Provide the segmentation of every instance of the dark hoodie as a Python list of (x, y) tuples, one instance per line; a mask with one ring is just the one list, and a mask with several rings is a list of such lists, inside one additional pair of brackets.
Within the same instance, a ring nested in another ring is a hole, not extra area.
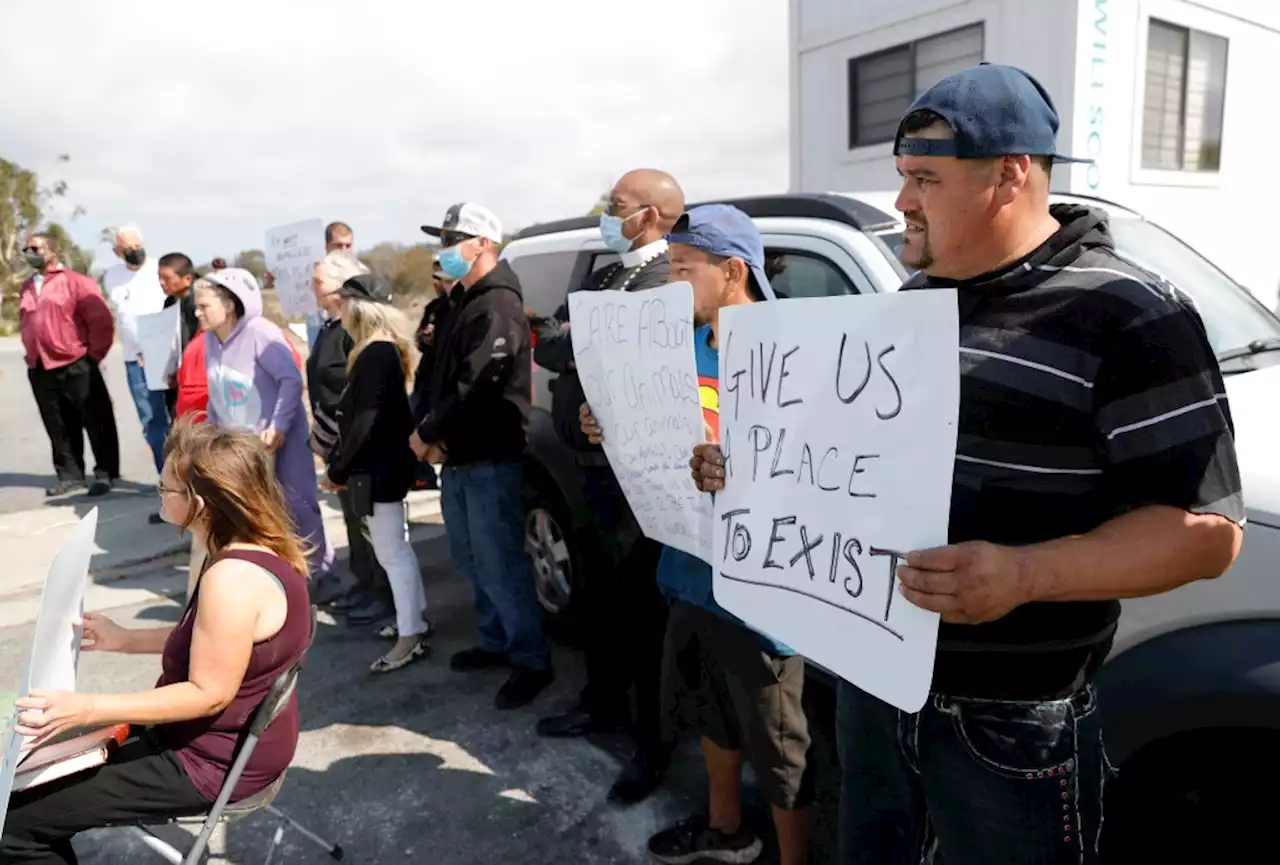
[(449, 297), (450, 314), (443, 333), (436, 333), (437, 352), (430, 389), (430, 409), (418, 425), (418, 433), (425, 442), (443, 444), (448, 464), (456, 466), (485, 461), (508, 461), (523, 457), (531, 398), (531, 356), (530, 335), (518, 276), (504, 260), (493, 270), (469, 289), (459, 283)]
[[(1242, 522), (1244, 515), (1229, 416), (1220, 372), (1199, 316), (1168, 283), (1125, 260), (1115, 250), (1104, 213), (1069, 204), (1050, 209), (1062, 227), (1035, 251), (998, 271), (960, 282), (917, 275), (903, 289), (955, 288), (959, 305), (961, 382), (957, 445), (949, 527), (950, 543), (978, 540), (1016, 547), (1089, 532), (1118, 515), (1150, 504), (1196, 512), (1212, 511)], [(1091, 679), (1109, 651), (1121, 605), (1113, 600), (1024, 604), (1000, 619), (977, 625), (941, 624), (933, 688), (945, 694), (999, 699), (1042, 699), (1069, 695)]]

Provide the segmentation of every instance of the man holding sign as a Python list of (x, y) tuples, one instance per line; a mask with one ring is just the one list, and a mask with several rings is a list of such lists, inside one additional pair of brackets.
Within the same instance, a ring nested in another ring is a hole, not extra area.
[[(809, 735), (802, 703), (805, 662), (788, 647), (746, 626), (717, 604), (712, 592), (712, 569), (704, 560), (665, 546), (658, 566), (658, 584), (672, 601), (664, 643), (662, 683), (664, 717), (699, 731), (708, 775), (709, 808), (707, 814), (686, 820), (651, 837), (648, 850), (661, 862), (684, 863), (700, 860), (744, 863), (754, 861), (762, 849), (761, 841), (742, 825), (740, 778), (744, 750), (771, 805), (783, 865), (808, 862), (813, 790), (807, 762)], [(763, 248), (758, 231), (745, 213), (729, 205), (698, 206), (680, 218), (668, 238), (672, 279), (693, 285), (697, 374), (706, 432), (714, 439), (719, 425), (718, 319), (722, 308), (747, 304), (768, 297)], [(595, 444), (604, 437), (593, 415), (586, 414), (582, 429)]]
[[(1117, 256), (1103, 213), (1075, 205), (1049, 206), (1050, 171), (1056, 156), (1057, 115), (1045, 90), (1021, 69), (985, 64), (947, 77), (917, 99), (899, 128), (895, 149), (903, 185), (897, 204), (907, 223), (903, 262), (922, 271), (903, 290), (952, 289), (957, 295), (960, 327), (960, 400), (948, 546), (908, 552), (897, 571), (902, 597), (942, 617), (931, 695), (920, 712), (904, 712), (847, 683), (841, 684), (838, 725), (842, 777), (840, 834), (843, 865), (914, 865), (933, 852), (949, 865), (1098, 861), (1104, 785), (1109, 775), (1092, 680), (1109, 652), (1123, 598), (1152, 595), (1225, 572), (1240, 548), (1244, 515), (1231, 421), (1221, 376), (1200, 319), (1161, 281)], [(724, 488), (724, 460), (714, 449), (700, 446), (691, 463), (696, 478), (708, 492)]]

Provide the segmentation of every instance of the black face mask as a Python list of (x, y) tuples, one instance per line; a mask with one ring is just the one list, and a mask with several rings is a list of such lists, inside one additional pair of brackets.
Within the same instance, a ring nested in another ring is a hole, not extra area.
[(129, 266), (140, 266), (146, 261), (146, 254), (144, 249), (140, 247), (126, 250), (123, 255), (123, 259)]
[(43, 271), (46, 265), (46, 262), (43, 254), (36, 251), (24, 251), (23, 255), (28, 265), (32, 268), (38, 271)]

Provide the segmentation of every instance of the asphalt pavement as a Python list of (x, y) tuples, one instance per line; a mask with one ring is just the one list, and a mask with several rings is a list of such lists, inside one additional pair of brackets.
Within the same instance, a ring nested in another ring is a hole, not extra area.
[[(588, 740), (542, 740), (533, 733), (536, 718), (569, 706), (583, 683), (582, 659), (574, 649), (555, 647), (556, 683), (528, 708), (502, 713), (491, 706), (502, 672), (458, 674), (448, 670), (448, 655), (471, 645), (474, 636), (469, 587), (451, 569), (436, 494), (414, 494), (410, 508), (413, 538), (423, 572), (435, 632), (433, 656), (387, 676), (371, 676), (366, 667), (387, 648), (369, 628), (350, 628), (325, 614), (299, 689), (303, 729), (296, 757), (276, 804), (296, 819), (345, 848), (348, 863), (430, 862), (448, 865), (488, 862), (551, 863), (638, 863), (650, 861), (644, 849), (650, 834), (693, 812), (704, 800), (704, 781), (696, 744), (684, 745), (663, 789), (642, 804), (623, 809), (605, 803), (606, 793), (628, 753), (625, 740), (611, 736)], [(150, 626), (177, 621), (186, 580), (186, 541), (166, 526), (150, 526), (145, 518), (154, 508), (154, 473), (125, 384), (117, 349), (104, 364), (120, 432), (125, 483), (104, 499), (45, 500), (43, 490), (52, 480), (48, 449), (15, 340), (0, 340), (0, 398), (9, 409), (0, 415), (0, 563), (0, 693), (15, 691), (29, 648), (43, 575), (63, 535), (91, 508), (98, 507), (99, 527), (86, 608), (105, 612), (127, 626)], [(78, 687), (86, 692), (150, 689), (159, 673), (158, 658), (87, 653), (81, 656)], [(260, 812), (216, 832), (209, 862), (261, 863), (277, 822)], [(76, 841), (81, 860), (88, 865), (142, 865), (161, 861), (123, 828), (87, 832)], [(833, 862), (831, 749), (820, 724), (816, 752), (823, 809), (814, 862)], [(324, 852), (290, 829), (276, 863), (328, 862)], [(748, 771), (749, 822), (766, 831), (769, 811), (751, 785)], [(340, 513), (326, 504), (326, 529), (343, 556)], [(160, 833), (186, 846), (195, 830), (167, 826)], [(761, 863), (777, 861), (769, 847)]]

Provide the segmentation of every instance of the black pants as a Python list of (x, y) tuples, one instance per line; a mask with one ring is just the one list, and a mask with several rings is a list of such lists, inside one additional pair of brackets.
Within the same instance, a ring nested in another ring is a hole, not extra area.
[(373, 547), (366, 517), (356, 514), (353, 505), (350, 489), (345, 487), (337, 493), (342, 510), (349, 546), (349, 567), (356, 579), (358, 587), (371, 595), (390, 601), (391, 597), (390, 585), (385, 571), (377, 560)]
[(29, 380), (44, 425), (50, 441), (53, 462), (58, 480), (84, 480), (86, 472), (84, 453), (84, 435), (87, 431), (96, 462), (95, 474), (114, 480), (119, 477), (119, 447), (112, 403), (106, 384), (96, 363), (85, 357), (69, 365), (50, 370), (39, 364), (28, 370)]
[(1014, 702), (953, 698), (933, 693), (920, 713), (907, 714), (842, 681), (838, 696), (837, 731), (841, 778), (839, 826), (841, 865), (1092, 865), (1098, 863), (1104, 786), (1113, 772), (1104, 753), (1095, 693), (1091, 685), (1067, 699), (1038, 702)]
[(12, 794), (0, 844), (0, 864), (49, 865), (78, 862), (70, 838), (83, 830), (114, 825), (128, 825), (149, 819), (161, 821), (170, 817), (203, 814), (212, 805), (195, 789), (174, 753), (162, 749), (151, 732), (145, 731), (125, 743), (106, 765), (25, 791)]
[[(586, 649), (587, 684), (582, 693), (582, 705), (598, 718), (632, 720), (636, 746), (648, 751), (664, 745), (660, 717), (660, 687), (663, 639), (669, 605), (657, 587), (656, 570), (662, 545), (640, 537), (618, 563), (596, 550), (591, 572), (585, 576), (583, 591), (588, 643)], [(634, 715), (631, 700), (632, 688), (635, 694)]]

